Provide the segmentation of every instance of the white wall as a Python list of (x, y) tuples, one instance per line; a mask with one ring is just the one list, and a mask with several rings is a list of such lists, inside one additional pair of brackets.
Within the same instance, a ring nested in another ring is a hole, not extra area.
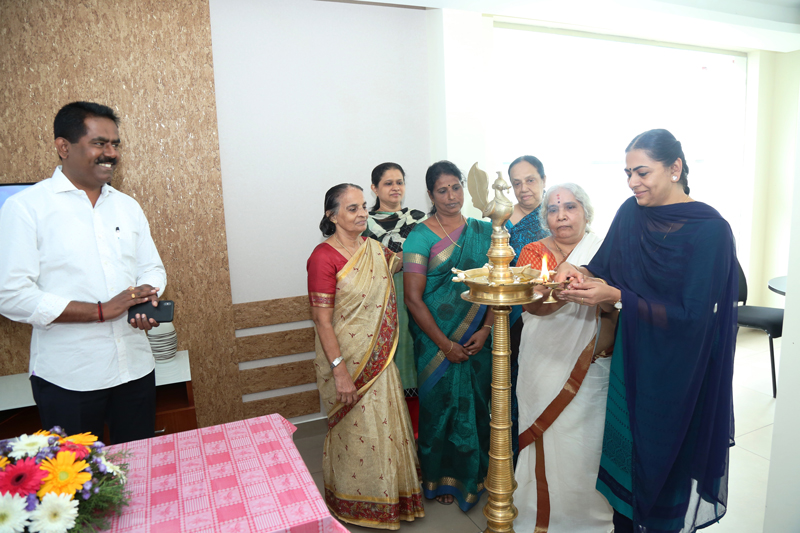
[[(487, 161), (486, 138), (485, 132), (488, 125), (487, 114), (490, 108), (487, 84), (491, 83), (489, 63), (491, 55), (492, 20), (478, 13), (448, 9), (432, 9), (427, 11), (429, 48), (428, 52), (429, 80), (431, 91), (431, 162), (446, 159), (456, 164), (466, 176), (472, 165), (478, 161), (482, 169), (489, 172), (495, 169), (491, 161)], [(470, 195), (465, 189), (465, 204), (462, 210), (467, 216), (480, 217), (480, 213), (472, 207)]]
[(785, 302), (783, 297), (772, 292), (766, 287), (769, 279), (787, 274), (788, 270), (792, 199), (795, 179), (796, 145), (798, 133), (798, 110), (800, 87), (800, 51), (781, 53), (759, 51), (748, 54), (748, 137), (745, 144), (747, 173), (754, 178), (742, 191), (742, 217), (751, 219), (751, 224), (744, 228), (743, 237), (738, 243), (739, 256), (748, 281), (748, 304), (783, 307)]
[(765, 249), (769, 252), (764, 254), (763, 260), (761, 284), (764, 288), (763, 306), (784, 307), (785, 298), (766, 289), (766, 281), (774, 277), (786, 275), (789, 271), (789, 251), (790, 233), (792, 226), (789, 215), (792, 211), (792, 201), (795, 184), (795, 167), (797, 162), (798, 120), (798, 95), (800, 95), (800, 50), (790, 53), (776, 53), (774, 64), (774, 83), (772, 89), (772, 109), (770, 139), (770, 172), (765, 194), (766, 215), (763, 221)]
[[(797, 446), (800, 441), (800, 389), (797, 385), (800, 381), (800, 307), (800, 263), (800, 209), (794, 208), (791, 218), (791, 233), (788, 255), (789, 272), (794, 272), (788, 279), (778, 388), (779, 393), (776, 405), (767, 493), (767, 502), (764, 527), (764, 532), (800, 532), (800, 507), (797, 500), (800, 493), (800, 456), (797, 452)], [(795, 122), (793, 149), (795, 154), (800, 153), (800, 114), (796, 106), (792, 114)], [(795, 158), (790, 172), (796, 185), (800, 181), (800, 158)], [(800, 206), (800, 186), (795, 186), (791, 197), (795, 206)], [(795, 102), (800, 96), (800, 89), (795, 88)]]
[(771, 155), (771, 143), (772, 91), (774, 75), (774, 53), (761, 51), (748, 54), (747, 103), (745, 154), (746, 173), (749, 178), (742, 191), (742, 203), (743, 219), (750, 222), (743, 225), (741, 238), (737, 242), (737, 251), (739, 260), (748, 281), (748, 302), (752, 305), (763, 305), (766, 288), (761, 286), (766, 282), (763, 271), (764, 257), (767, 253), (765, 237), (766, 229), (764, 222), (767, 216), (767, 184), (771, 175), (772, 160)]
[(369, 189), (371, 168), (384, 161), (395, 161), (405, 168), (408, 180), (406, 205), (426, 210), (424, 174), (430, 162), (429, 152), (426, 14), (425, 10), (306, 0), (210, 0), (211, 22), (224, 201), (233, 302), (238, 303), (301, 295), (307, 293), (305, 261), (321, 238), (317, 225), (323, 214), (324, 193), (330, 186), (349, 181), (364, 186), (368, 204), (375, 200)]

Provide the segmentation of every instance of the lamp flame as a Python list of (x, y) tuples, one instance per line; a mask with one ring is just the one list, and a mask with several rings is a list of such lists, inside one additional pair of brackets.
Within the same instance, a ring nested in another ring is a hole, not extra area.
[(545, 282), (549, 282), (549, 272), (547, 264), (547, 259), (546, 255), (544, 255), (542, 260), (541, 275), (543, 281)]

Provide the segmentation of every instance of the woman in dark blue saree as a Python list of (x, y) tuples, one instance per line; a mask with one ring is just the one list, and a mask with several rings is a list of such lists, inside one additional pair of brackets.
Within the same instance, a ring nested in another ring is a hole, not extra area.
[[(626, 172), (634, 197), (622, 204), (598, 253), (586, 267), (560, 266), (556, 280), (573, 280), (559, 298), (621, 309), (612, 363), (602, 455), (597, 487), (614, 508), (615, 532), (635, 531), (640, 533), (691, 532), (717, 522), (726, 512), (729, 448), (733, 443), (732, 379), (738, 281), (734, 243), (730, 227), (714, 208), (689, 198), (688, 169), (680, 143), (667, 130), (652, 130), (635, 137), (626, 150)], [(591, 275), (606, 281), (608, 285), (583, 279)]]

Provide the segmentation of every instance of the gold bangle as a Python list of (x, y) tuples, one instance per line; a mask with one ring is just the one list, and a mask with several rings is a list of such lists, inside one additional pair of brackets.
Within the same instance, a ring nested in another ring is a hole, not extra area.
[(481, 327), (485, 328), (489, 328), (492, 329), (493, 326), (490, 324), (485, 324)]
[(445, 356), (452, 352), (452, 350), (454, 346), (454, 343), (451, 339), (451, 344), (450, 348), (447, 352), (443, 352), (443, 356), (444, 354)]

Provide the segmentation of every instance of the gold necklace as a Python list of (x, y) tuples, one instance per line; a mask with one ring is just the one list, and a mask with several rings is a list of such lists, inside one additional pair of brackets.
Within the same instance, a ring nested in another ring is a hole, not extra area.
[[(461, 246), (454, 242), (447, 231), (443, 228), (443, 226), (438, 217), (438, 213), (434, 213), (434, 215), (441, 228), (443, 232), (451, 242), (454, 245), (459, 248), (461, 248)], [(461, 217), (464, 222), (463, 222), (465, 225), (465, 222), (463, 214), (462, 213)]]
[(351, 258), (353, 257), (353, 253), (351, 253), (347, 247), (339, 240), (335, 233), (333, 234), (334, 238), (339, 245), (347, 251)]
[(563, 260), (562, 262), (566, 261), (568, 256), (571, 254), (571, 250), (568, 254), (564, 254), (564, 253), (559, 246), (556, 241), (554, 237), (553, 239), (554, 245), (555, 245), (557, 249), (561, 254), (563, 258)]

